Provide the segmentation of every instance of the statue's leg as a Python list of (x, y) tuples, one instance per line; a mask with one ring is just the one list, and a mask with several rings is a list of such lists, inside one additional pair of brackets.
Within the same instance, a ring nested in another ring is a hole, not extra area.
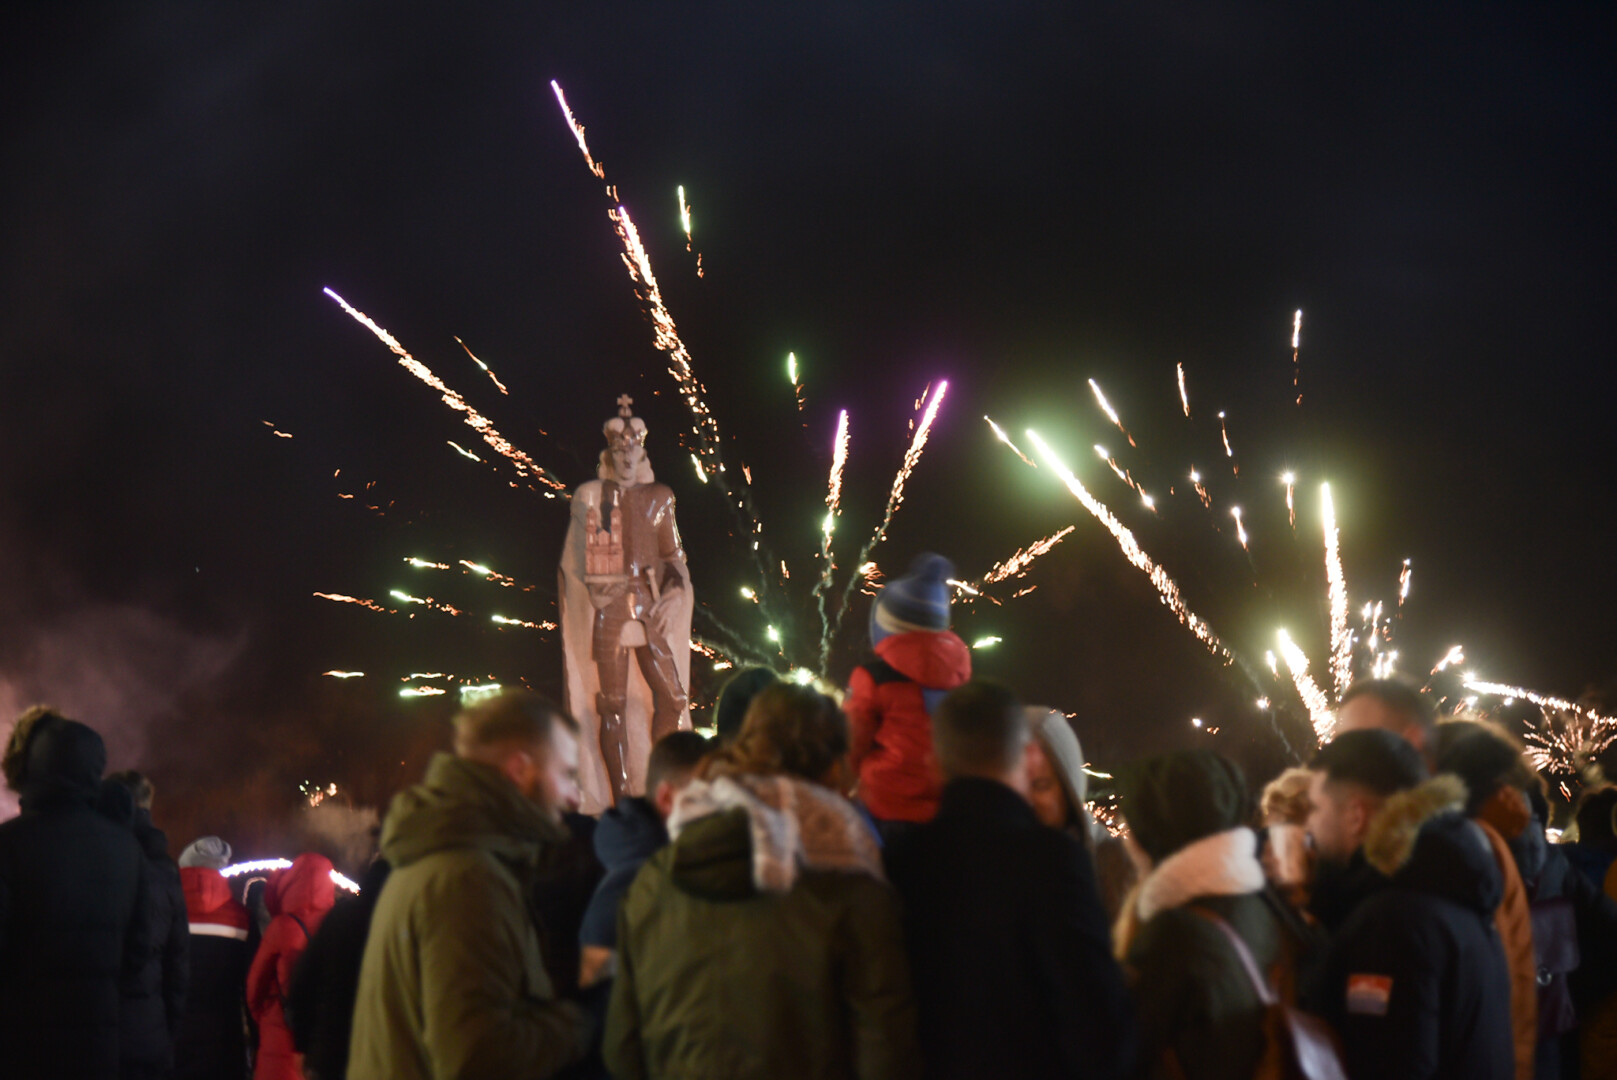
[(630, 792), (628, 766), (627, 735), (625, 721), (628, 662), (627, 650), (618, 648), (608, 657), (600, 657), (597, 662), (601, 691), (597, 696), (596, 704), (599, 721), (599, 740), (603, 763), (611, 786), (614, 804), (618, 805)]
[(664, 638), (653, 631), (649, 631), (647, 645), (635, 649), (638, 665), (653, 695), (652, 744), (665, 735), (677, 730), (687, 705), (687, 698), (673, 657)]

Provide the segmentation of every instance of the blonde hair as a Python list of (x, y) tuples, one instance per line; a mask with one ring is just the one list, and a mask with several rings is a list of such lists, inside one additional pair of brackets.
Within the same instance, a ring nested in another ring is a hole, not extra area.
[(36, 705), (24, 711), (17, 719), (10, 733), (0, 766), (7, 784), (15, 792), (19, 792), (25, 778), (29, 746), (36, 731), (46, 722), (53, 719), (66, 720), (54, 706)]
[(1310, 809), (1309, 789), (1311, 777), (1310, 770), (1300, 767), (1292, 767), (1284, 771), (1264, 788), (1260, 804), (1263, 823), (1270, 826), (1284, 824), (1301, 825), (1306, 823)]

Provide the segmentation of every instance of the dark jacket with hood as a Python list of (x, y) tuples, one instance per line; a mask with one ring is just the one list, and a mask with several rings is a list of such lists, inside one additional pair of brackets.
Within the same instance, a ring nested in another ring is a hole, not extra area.
[(50, 718), (33, 735), (20, 789), (21, 815), (0, 825), (0, 1056), (7, 1080), (105, 1080), (119, 1073), (120, 976), (133, 975), (146, 952), (144, 900), (145, 859), (133, 835), (95, 810), (106, 753), (100, 735), (78, 722)]
[(582, 944), (614, 949), (617, 941), (617, 914), (622, 898), (645, 862), (669, 841), (664, 822), (654, 806), (646, 798), (632, 797), (603, 814), (593, 835), (594, 851), (607, 872), (597, 885), (585, 914), (579, 936)]
[[(670, 825), (677, 838), (647, 861), (622, 902), (619, 916), (618, 961), (603, 1049), (606, 1065), (617, 1080), (700, 1077), (768, 1077), (774, 1080), (914, 1077), (919, 1071), (914, 1012), (896, 897), (880, 876), (880, 857), (869, 829), (851, 805), (837, 795), (801, 781), (771, 778), (791, 787), (796, 826), (785, 829), (764, 825), (781, 806), (721, 809), (681, 824), (682, 807), (709, 787), (699, 780), (682, 792)], [(770, 853), (769, 841), (787, 836), (800, 837), (802, 850)], [(820, 851), (849, 855), (832, 868)], [(768, 794), (767, 785), (750, 776), (740, 781)], [(785, 872), (785, 879), (764, 873), (765, 863)]]
[(361, 970), (348, 1067), (348, 1080), (471, 1080), (516, 1077), (534, 1080), (550, 1075), (584, 1054), (588, 1032), (580, 1010), (556, 999), (544, 962), (531, 899), (543, 847), (565, 842), (567, 833), (495, 768), (441, 753), (431, 760), (424, 781), (395, 797), (384, 824), (381, 847), (393, 870), (376, 904)]
[(188, 920), (190, 977), (186, 1003), (175, 1038), (175, 1080), (241, 1080), (246, 1070), (246, 1046), (243, 1017), (246, 979), (252, 958), (247, 939), (250, 915), (234, 897), (229, 883), (218, 870), (203, 865), (179, 869)]
[(1070, 835), (1041, 825), (1027, 802), (1011, 788), (990, 779), (959, 778), (947, 785), (935, 820), (896, 839), (886, 850), (889, 873), (905, 904), (905, 929), (919, 1012), (919, 1034), (928, 1077), (944, 1080), (1005, 1076), (1102, 1078), (1128, 1075), (1135, 1055), (1134, 1014), (1112, 946), (1088, 855)]
[(153, 824), (149, 810), (136, 807), (128, 787), (112, 779), (103, 784), (100, 810), (110, 818), (131, 830), (146, 859), (144, 949), (139, 965), (121, 980), (120, 1052), (125, 1080), (136, 1077), (167, 1075), (173, 1064), (174, 1040), (185, 1003), (189, 978), (188, 954), (189, 932), (186, 904), (176, 863), (169, 857), (166, 835)]
[(248, 1009), (258, 1026), (259, 1042), (254, 1072), (255, 1080), (300, 1080), (301, 1072), (296, 1065), (296, 1050), (284, 1008), (297, 962), (335, 900), (335, 887), (331, 877), (332, 863), (326, 856), (306, 852), (293, 860), (293, 865), (272, 874), (264, 895), (271, 918), (248, 974), (246, 993)]
[(1502, 890), (1500, 873), (1488, 842), (1477, 825), (1460, 814), (1466, 791), (1458, 779), (1444, 775), (1387, 799), (1372, 821), (1365, 842), (1344, 874), (1322, 877), (1315, 888), (1316, 911), (1326, 913), (1326, 925), (1339, 924), (1310, 997), (1312, 1008), (1331, 1022), (1342, 1039), (1344, 1065), (1355, 1080), (1509, 1080), (1515, 1075), (1508, 968), (1493, 918)]
[(876, 660), (854, 669), (844, 705), (851, 736), (850, 763), (859, 774), (859, 798), (875, 818), (886, 821), (925, 822), (937, 812), (942, 782), (932, 745), (930, 709), (947, 692), (971, 679), (970, 649), (952, 631), (910, 631), (883, 638), (875, 643)]
[(299, 960), (286, 1000), (296, 1049), (305, 1055), (305, 1071), (310, 1080), (342, 1080), (346, 1075), (353, 1014), (356, 1000), (361, 964), (375, 906), (392, 868), (385, 859), (376, 859), (364, 875), (358, 895), (340, 897), (322, 921)]

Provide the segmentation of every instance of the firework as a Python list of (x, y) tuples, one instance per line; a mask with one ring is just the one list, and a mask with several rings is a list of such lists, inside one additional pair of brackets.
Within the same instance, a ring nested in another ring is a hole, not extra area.
[(804, 388), (801, 380), (799, 367), (794, 353), (789, 353), (787, 360), (787, 371), (789, 380), (793, 388), (795, 400), (798, 412), (802, 413), (805, 405), (804, 394)]
[(1178, 389), (1185, 417), (1190, 419), (1190, 412), (1184, 367), (1182, 363), (1176, 364)]
[(1090, 378), (1088, 384), (1099, 406), (1112, 422), (1126, 437), (1132, 447), (1136, 445), (1135, 441), (1121, 421), (1095, 380)]
[(1034, 560), (1047, 553), (1075, 530), (1077, 526), (1068, 526), (1058, 532), (1042, 539), (1024, 549), (1020, 549), (1007, 559), (997, 564), (986, 573), (981, 580), (983, 584), (990, 584), (1022, 576)]
[(488, 445), (513, 463), (521, 475), (534, 478), (547, 487), (546, 497), (556, 498), (556, 493), (565, 491), (565, 484), (504, 438), (490, 421), (469, 404), (455, 391), (442, 382), (428, 367), (417, 360), (388, 332), (328, 287), (322, 290), (359, 323), (372, 331), (398, 358), (401, 365), (419, 380), (440, 392), (442, 401), (452, 409), (463, 414), (465, 424), (480, 434)]
[[(1221, 434), (1224, 448), (1226, 451), (1227, 458), (1233, 459), (1233, 452), (1227, 430), (1226, 416), (1225, 412), (1221, 411), (1217, 414), (1220, 422)], [(1238, 467), (1235, 470), (1238, 475)]]
[(575, 138), (589, 170), (600, 179), (605, 180), (604, 168), (593, 159), (586, 142), (584, 127), (577, 122), (566, 100), (562, 89), (556, 81), (552, 80), (550, 84), (557, 99), (568, 126)]
[(507, 388), (499, 379), (489, 366), (474, 354), (461, 338), (455, 335), (454, 340), (461, 346), (468, 356), (489, 378), (502, 395), (510, 396)]
[(1411, 560), (1406, 558), (1403, 561), (1399, 579), (1398, 609), (1400, 612), (1409, 594), (1412, 575), (1412, 567)]
[(1435, 675), (1452, 666), (1466, 662), (1462, 645), (1456, 645), (1451, 647), (1432, 669), (1430, 674)]
[(1326, 572), (1328, 585), (1330, 621), (1331, 667), (1337, 695), (1345, 691), (1352, 679), (1352, 640), (1347, 623), (1348, 601), (1345, 579), (1340, 555), (1338, 527), (1329, 483), (1321, 485), (1321, 495)]
[(341, 680), (364, 677), (366, 673), (357, 671), (329, 670), (322, 673), (323, 676), (332, 677)]
[(446, 570), (450, 569), (450, 564), (434, 562), (414, 557), (406, 557), (403, 561), (408, 565), (421, 569), (427, 569)]
[(390, 590), (390, 595), (401, 602), (424, 607), (456, 616), (464, 615), (462, 611), (448, 604), (442, 603), (431, 597), (417, 597), (406, 593), (400, 590)]
[(1200, 473), (1193, 467), (1189, 474), (1193, 487), (1205, 508), (1211, 510), (1211, 501), (1209, 493), (1203, 483)]
[(1244, 527), (1243, 512), (1239, 506), (1233, 506), (1230, 511), (1231, 515), (1235, 522), (1239, 542), (1244, 550), (1250, 551), (1248, 544), (1248, 535)]
[(1003, 642), (1003, 637), (990, 635), (979, 638), (974, 641), (970, 647), (974, 650), (991, 648)]
[(483, 459), (474, 453), (462, 447), (458, 444), (451, 440), (446, 440), (447, 444), (458, 453), (472, 461), (482, 463)]
[(549, 621), (537, 622), (507, 617), (495, 614), (491, 616), (491, 621), (498, 625), (550, 631), (557, 630), (557, 624)]
[(1291, 341), (1293, 351), (1294, 373), (1294, 389), (1296, 393), (1295, 403), (1301, 405), (1302, 395), (1300, 389), (1300, 370), (1299, 355), (1300, 335), (1303, 313), (1302, 309), (1296, 309), (1294, 316), (1293, 331)]
[(1015, 445), (999, 425), (986, 415), (982, 418), (988, 423), (997, 438), (1022, 460), (1026, 464), (1037, 469), (1037, 464)]
[(268, 420), (261, 421), (265, 426), (270, 428), (273, 434), (278, 438), (289, 439), (295, 437), (289, 433), (278, 430), (273, 422)]
[(1292, 677), (1293, 682), (1309, 713), (1316, 736), (1321, 746), (1329, 741), (1334, 730), (1335, 720), (1329, 699), (1310, 674), (1307, 657), (1283, 629), (1278, 634), (1280, 653)]
[(833, 460), (829, 476), (826, 505), (833, 514), (839, 514), (843, 482), (843, 476), (848, 457), (850, 435), (849, 430), (849, 413), (843, 409), (839, 415), (838, 424), (833, 446)]
[(353, 604), (378, 612), (388, 614), (397, 614), (396, 609), (388, 608), (371, 599), (354, 597), (342, 594), (319, 592), (312, 593), (313, 596), (335, 602)]
[(1295, 531), (1296, 518), (1294, 500), (1294, 487), (1296, 478), (1294, 472), (1286, 471), (1280, 478), (1285, 487), (1285, 497), (1290, 527)]

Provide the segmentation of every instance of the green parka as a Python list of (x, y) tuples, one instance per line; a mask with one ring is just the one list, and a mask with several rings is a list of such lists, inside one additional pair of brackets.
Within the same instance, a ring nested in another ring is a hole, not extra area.
[(363, 960), (353, 1027), (348, 1080), (532, 1080), (552, 1074), (584, 1054), (587, 1032), (580, 1010), (556, 999), (545, 969), (528, 898), (542, 846), (563, 841), (567, 834), (494, 768), (441, 753), (431, 761), (424, 782), (397, 795), (382, 830), (382, 852), (394, 868), (377, 904)]
[(619, 908), (619, 970), (613, 991), (604, 1044), (605, 1062), (616, 1080), (767, 1077), (772, 1080), (912, 1077), (918, 1072), (914, 1009), (896, 897), (887, 884), (865, 873), (801, 869), (789, 892), (761, 892), (755, 887), (748, 817), (742, 810), (727, 810), (692, 822), (644, 866)]

